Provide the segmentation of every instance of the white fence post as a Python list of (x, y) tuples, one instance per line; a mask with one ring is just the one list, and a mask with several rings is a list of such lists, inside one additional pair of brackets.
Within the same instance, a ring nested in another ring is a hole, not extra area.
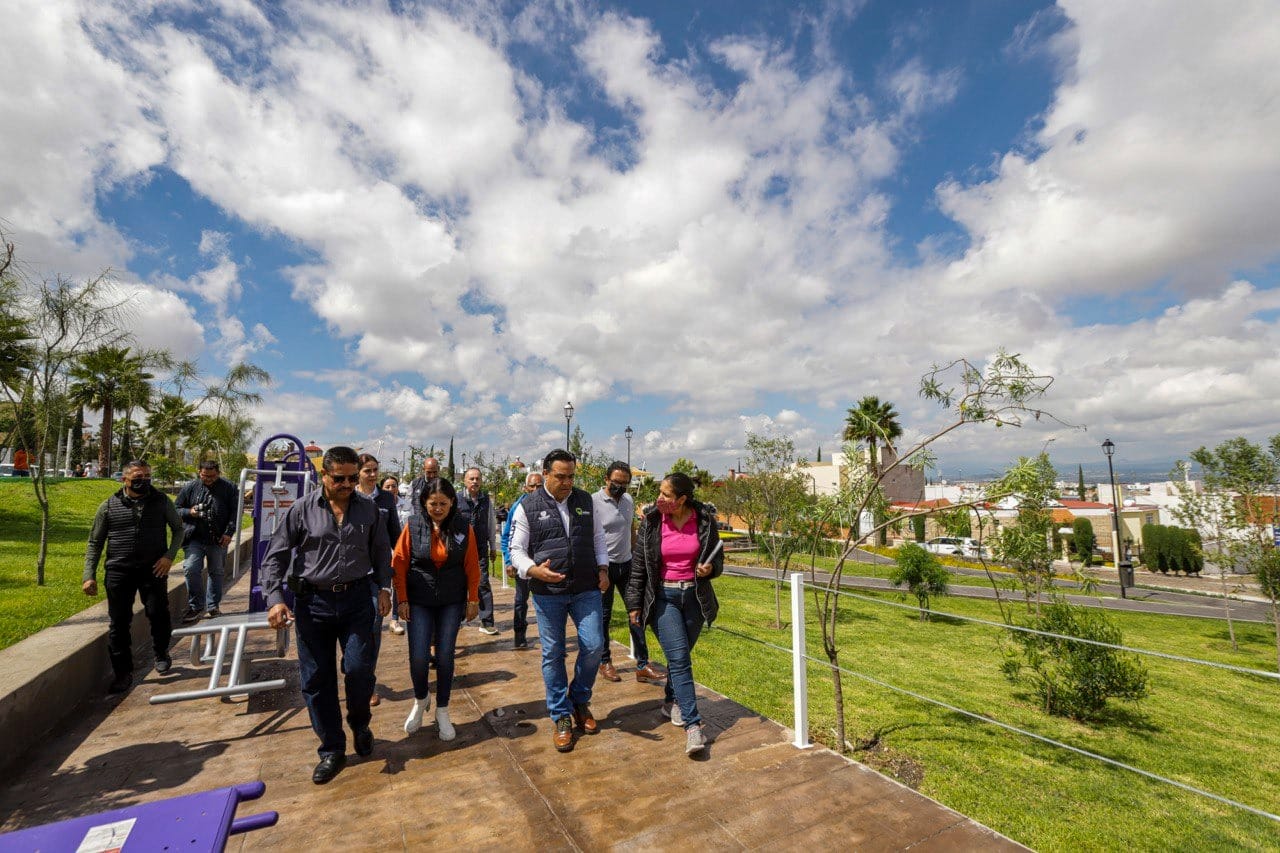
[(803, 749), (813, 746), (808, 737), (808, 702), (805, 627), (804, 586), (804, 575), (798, 571), (790, 574), (790, 583), (793, 656), (793, 691), (795, 736), (793, 746)]

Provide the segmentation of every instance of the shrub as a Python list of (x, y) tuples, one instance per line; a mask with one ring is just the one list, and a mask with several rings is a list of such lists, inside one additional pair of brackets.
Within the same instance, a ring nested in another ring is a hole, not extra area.
[(921, 515), (912, 516), (912, 527), (916, 542), (921, 542), (925, 541), (925, 517)]
[[(1097, 719), (1111, 698), (1138, 701), (1148, 694), (1146, 669), (1135, 655), (1110, 648), (1019, 631), (1013, 633), (1013, 643), (1021, 648), (1021, 656), (1011, 651), (1006, 657), (1002, 670), (1011, 682), (1028, 681), (1040, 698), (1047, 713), (1079, 720)], [(1117, 645), (1122, 643), (1121, 631), (1102, 611), (1072, 605), (1056, 596), (1038, 615), (1030, 617), (1025, 626), (1039, 631)]]
[(917, 597), (920, 609), (920, 620), (927, 620), (930, 595), (943, 594), (947, 591), (948, 573), (934, 554), (914, 543), (906, 543), (897, 549), (894, 566), (888, 578), (894, 586), (907, 585), (911, 593)]
[(1096, 540), (1091, 521), (1086, 518), (1076, 518), (1073, 525), (1073, 542), (1076, 552), (1080, 557), (1084, 567), (1091, 566), (1092, 556)]

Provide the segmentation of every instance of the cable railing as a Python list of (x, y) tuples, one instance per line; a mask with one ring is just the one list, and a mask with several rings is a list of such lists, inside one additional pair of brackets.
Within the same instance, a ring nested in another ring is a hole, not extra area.
[[(805, 582), (803, 572), (790, 573), (790, 590), (792, 645), (788, 647), (717, 625), (713, 629), (792, 656), (794, 727), (793, 746), (803, 749), (814, 746), (809, 737), (808, 662), (812, 663), (904, 696), (1098, 762), (1279, 823), (1280, 815), (1083, 748), (1060, 741), (882, 680), (812, 656), (807, 653), (804, 591), (806, 587), (827, 592), (827, 587), (811, 586)], [(1150, 650), (1130, 647), (1048, 632), (972, 617), (947, 613), (947, 617), (1001, 629), (1026, 632), (1052, 638), (1088, 644), (1190, 664), (1211, 667), (1245, 675), (1280, 680), (1280, 674)], [(916, 610), (913, 606), (836, 589), (838, 594), (885, 606)]]

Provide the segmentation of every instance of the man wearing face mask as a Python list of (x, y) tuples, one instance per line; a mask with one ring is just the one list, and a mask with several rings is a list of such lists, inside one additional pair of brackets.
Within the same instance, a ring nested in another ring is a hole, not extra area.
[(114, 675), (108, 693), (116, 694), (126, 692), (132, 684), (131, 625), (135, 595), (141, 598), (150, 626), (157, 673), (168, 672), (172, 664), (168, 651), (171, 638), (171, 624), (166, 579), (182, 541), (183, 525), (171, 499), (152, 487), (148, 463), (134, 460), (126, 464), (123, 473), (123, 487), (99, 506), (93, 522), (86, 551), (82, 590), (88, 596), (97, 596), (96, 570), (105, 544), (106, 550), (104, 581), (110, 617), (108, 649)]
[[(595, 513), (602, 522), (609, 559), (609, 587), (602, 594), (603, 628), (605, 644), (599, 672), (600, 676), (610, 682), (619, 682), (621, 678), (611, 660), (610, 626), (615, 589), (625, 587), (631, 571), (635, 529), (635, 507), (633, 498), (627, 492), (632, 477), (629, 464), (615, 460), (608, 468), (602, 488), (592, 495)], [(636, 661), (636, 681), (644, 683), (662, 683), (665, 675), (650, 664), (643, 626), (629, 625)]]

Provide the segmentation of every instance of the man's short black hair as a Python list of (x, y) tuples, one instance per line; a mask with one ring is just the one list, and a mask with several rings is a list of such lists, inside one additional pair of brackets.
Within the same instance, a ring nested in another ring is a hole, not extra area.
[(632, 475), (631, 468), (626, 462), (616, 460), (610, 464), (605, 474), (605, 479), (609, 480), (613, 472), (620, 471), (627, 473), (629, 479)]
[(548, 453), (543, 459), (542, 467), (544, 474), (550, 472), (552, 465), (556, 462), (568, 462), (576, 465), (576, 457), (571, 453), (564, 449), (555, 449)]
[(218, 461), (213, 459), (207, 459), (199, 463), (198, 469), (203, 470), (220, 470), (220, 465)]
[(135, 468), (151, 468), (150, 463), (144, 460), (135, 459), (127, 462), (122, 468), (122, 472)]
[(346, 446), (334, 446), (325, 451), (322, 461), (322, 467), (327, 472), (331, 472), (335, 466), (348, 464), (359, 465), (359, 458), (357, 453), (353, 448)]

